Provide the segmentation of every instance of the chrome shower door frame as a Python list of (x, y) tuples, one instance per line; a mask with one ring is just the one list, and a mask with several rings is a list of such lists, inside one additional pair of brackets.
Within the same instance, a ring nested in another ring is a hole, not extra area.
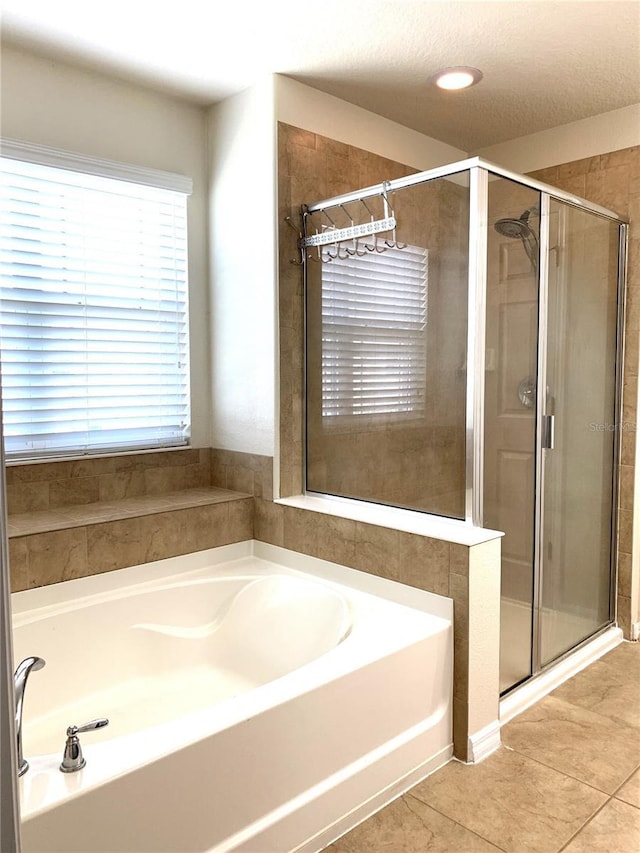
[(544, 480), (545, 474), (543, 440), (547, 382), (547, 352), (549, 297), (549, 223), (550, 197), (548, 193), (542, 193), (540, 199), (540, 244), (538, 284), (538, 324), (536, 402), (534, 508), (534, 533), (532, 621), (531, 672), (532, 676), (540, 671), (542, 582), (544, 563), (542, 552), (545, 487)]
[(467, 366), (466, 448), (466, 493), (465, 522), (477, 527), (483, 527), (484, 473), (484, 425), (485, 391), (486, 325), (487, 275), (488, 186), (489, 172), (477, 166), (470, 170), (470, 197), (468, 297)]
[(621, 428), (614, 433), (614, 468), (613, 505), (611, 539), (612, 543), (611, 564), (610, 611), (613, 620), (617, 620), (618, 543), (618, 513), (620, 493), (620, 467), (622, 463), (622, 432), (624, 428), (623, 415), (623, 367), (625, 358), (626, 340), (625, 333), (629, 224), (621, 221), (619, 235), (618, 266), (618, 305), (616, 351), (615, 410), (616, 416), (620, 418)]

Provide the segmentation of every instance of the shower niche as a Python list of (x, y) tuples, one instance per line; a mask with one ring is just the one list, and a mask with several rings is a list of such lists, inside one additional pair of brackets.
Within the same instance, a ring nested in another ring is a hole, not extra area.
[(614, 212), (476, 158), (314, 203), (304, 208), (303, 254), (305, 275), (306, 491), (396, 507), (502, 531), (501, 690), (507, 692), (612, 623), (618, 447), (626, 226)]

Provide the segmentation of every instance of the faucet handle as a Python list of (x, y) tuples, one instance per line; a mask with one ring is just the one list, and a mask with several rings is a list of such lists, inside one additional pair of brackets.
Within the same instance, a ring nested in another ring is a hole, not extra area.
[(75, 736), (75, 735), (104, 727), (108, 725), (109, 721), (107, 718), (97, 718), (79, 726), (72, 725), (67, 728), (67, 737)]
[(66, 731), (67, 737), (62, 761), (59, 768), (62, 772), (67, 773), (78, 771), (84, 767), (86, 763), (82, 751), (81, 745), (77, 734), (98, 729), (108, 725), (109, 721), (107, 718), (97, 718), (79, 726), (73, 725), (69, 726)]

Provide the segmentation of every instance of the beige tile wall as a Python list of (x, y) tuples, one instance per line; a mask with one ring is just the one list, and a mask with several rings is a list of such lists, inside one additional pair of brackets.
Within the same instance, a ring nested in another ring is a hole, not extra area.
[(455, 556), (456, 566), (463, 564), (467, 548), (446, 542), (335, 516), (272, 503), (257, 498), (254, 534), (256, 539), (275, 545), (341, 564), (443, 595), (449, 595), (449, 579), (452, 549)]
[(10, 567), (12, 592), (90, 575), (250, 539), (253, 534), (253, 498), (245, 497), (231, 501), (131, 518), (11, 538), (9, 542)]
[(211, 486), (247, 493), (266, 500), (273, 500), (273, 457), (255, 454), (241, 453), (218, 449), (211, 449)]
[(231, 493), (210, 488), (214, 472), (210, 449), (186, 449), (172, 451), (36, 464), (13, 465), (7, 468), (11, 589), (17, 591), (250, 539), (253, 535), (253, 503), (254, 483), (235, 476), (232, 469), (227, 479), (239, 483)]
[(161, 494), (210, 485), (210, 449), (188, 449), (88, 458), (71, 461), (56, 461), (41, 463), (24, 463), (8, 465), (6, 471), (8, 514), (12, 515), (30, 512), (52, 510), (64, 507)]

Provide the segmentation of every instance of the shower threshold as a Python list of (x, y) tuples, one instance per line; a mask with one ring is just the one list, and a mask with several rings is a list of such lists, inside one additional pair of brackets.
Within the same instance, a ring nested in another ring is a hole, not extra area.
[(501, 698), (499, 706), (499, 724), (504, 725), (582, 670), (619, 645), (623, 639), (623, 630), (615, 625), (608, 625), (595, 635), (582, 642), (557, 661), (530, 678)]

